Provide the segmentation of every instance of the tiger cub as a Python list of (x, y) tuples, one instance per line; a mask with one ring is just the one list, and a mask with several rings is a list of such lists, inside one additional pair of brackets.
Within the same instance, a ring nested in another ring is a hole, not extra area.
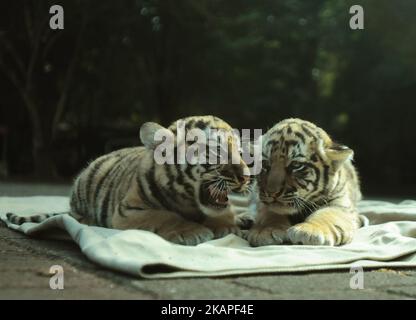
[[(186, 153), (192, 144), (177, 132), (178, 122), (187, 130), (198, 128), (208, 136), (216, 129), (231, 132), (232, 128), (225, 121), (213, 116), (194, 116), (181, 119), (175, 122), (167, 129), (155, 123), (146, 123), (141, 127), (140, 136), (144, 146), (127, 148), (113, 152), (98, 158), (79, 174), (74, 183), (70, 203), (71, 215), (80, 222), (85, 224), (119, 229), (139, 229), (151, 231), (172, 242), (187, 245), (193, 245), (232, 233), (240, 234), (239, 223), (246, 223), (244, 215), (241, 222), (232, 209), (228, 200), (228, 192), (243, 192), (248, 186), (250, 173), (239, 152), (236, 137), (231, 135), (226, 143), (229, 151), (228, 157), (236, 157), (233, 162), (229, 161), (224, 164), (190, 164), (186, 163), (158, 164), (154, 157), (155, 151), (162, 142), (156, 140), (155, 135), (162, 132), (175, 141), (175, 151), (182, 146)], [(24, 218), (8, 213), (9, 221), (19, 224), (30, 221), (40, 222), (54, 214), (47, 214)]]
[(361, 197), (359, 182), (356, 170), (351, 162), (354, 152), (346, 146), (333, 142), (326, 132), (312, 123), (299, 119), (287, 119), (278, 123), (263, 136), (262, 147), (263, 167), (258, 179), (259, 199), (258, 210), (255, 224), (248, 234), (247, 238), (251, 245), (258, 246), (278, 244), (289, 242), (293, 244), (314, 245), (327, 245), (331, 246), (346, 244), (351, 241), (355, 232), (361, 225), (356, 206)]

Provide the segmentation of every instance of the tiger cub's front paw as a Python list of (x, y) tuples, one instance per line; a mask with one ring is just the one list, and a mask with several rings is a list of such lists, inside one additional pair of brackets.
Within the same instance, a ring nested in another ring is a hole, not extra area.
[(254, 225), (255, 217), (249, 212), (245, 212), (238, 214), (236, 217), (236, 225), (242, 230), (249, 230)]
[(333, 246), (337, 244), (335, 235), (332, 230), (328, 227), (324, 225), (316, 225), (308, 222), (304, 222), (296, 225), (288, 229), (288, 238), (292, 244), (313, 245), (322, 245)]
[(270, 227), (255, 227), (249, 231), (245, 239), (251, 244), (249, 245), (256, 247), (260, 246), (273, 245), (279, 245), (283, 243), (286, 239), (286, 230)]
[(233, 225), (228, 226), (224, 225), (225, 226), (219, 226), (212, 229), (212, 230), (214, 234), (214, 238), (216, 239), (224, 237), (230, 234), (234, 234), (240, 237), (244, 236), (243, 235), (242, 231), (236, 226), (231, 226)]
[(188, 226), (188, 225), (178, 228), (174, 230), (165, 230), (167, 231), (159, 230), (157, 233), (162, 237), (171, 242), (178, 244), (185, 245), (189, 245), (193, 246), (204, 242), (212, 240), (214, 237), (214, 233), (209, 229), (201, 225), (193, 224)]

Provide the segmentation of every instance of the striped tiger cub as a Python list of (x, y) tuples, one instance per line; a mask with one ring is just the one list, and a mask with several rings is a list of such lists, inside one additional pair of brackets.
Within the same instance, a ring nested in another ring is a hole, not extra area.
[[(176, 151), (181, 145), (187, 152), (191, 144), (184, 136), (178, 134), (177, 129), (179, 120), (187, 131), (197, 128), (208, 134), (216, 129), (231, 132), (232, 128), (225, 121), (213, 116), (194, 116), (178, 120), (167, 129), (155, 123), (146, 123), (141, 127), (140, 137), (144, 146), (127, 148), (113, 152), (98, 158), (79, 174), (74, 183), (70, 200), (70, 215), (80, 222), (85, 224), (118, 229), (139, 229), (151, 231), (172, 242), (187, 245), (193, 245), (232, 233), (240, 234), (239, 226), (249, 222), (246, 215), (238, 216), (234, 213), (228, 199), (228, 192), (243, 192), (249, 187), (249, 169), (241, 158), (236, 137), (231, 135), (226, 142), (229, 157), (238, 157), (233, 162), (210, 164), (178, 164), (178, 160), (172, 164), (158, 164), (154, 157), (155, 151), (162, 143), (154, 138), (157, 133), (163, 132), (174, 139)], [(30, 221), (40, 222), (54, 214), (47, 214), (25, 218), (10, 214), (7, 216), (11, 222), (19, 224)]]
[(326, 132), (312, 123), (299, 119), (287, 119), (278, 123), (265, 134), (262, 139), (262, 171), (258, 177), (259, 200), (257, 216), (253, 228), (249, 231), (247, 238), (251, 245), (258, 246), (286, 243), (309, 245), (327, 245), (331, 246), (346, 244), (351, 241), (355, 232), (361, 225), (356, 206), (361, 197), (359, 182), (356, 170), (351, 162), (354, 152), (346, 146), (333, 142)]

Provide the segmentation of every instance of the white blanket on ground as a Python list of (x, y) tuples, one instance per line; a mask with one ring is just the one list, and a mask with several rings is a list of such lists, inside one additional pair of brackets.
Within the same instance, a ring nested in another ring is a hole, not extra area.
[[(368, 218), (370, 225), (360, 229), (352, 243), (338, 247), (287, 245), (251, 248), (246, 241), (234, 235), (211, 241), (192, 247), (173, 244), (150, 232), (138, 230), (123, 231), (87, 226), (79, 223), (68, 215), (55, 216), (40, 224), (28, 223), (19, 226), (7, 223), (9, 227), (30, 236), (42, 231), (43, 236), (59, 228), (78, 244), (82, 252), (92, 261), (107, 268), (124, 272), (137, 276), (149, 278), (199, 277), (234, 275), (322, 270), (349, 269), (353, 266), (370, 267), (416, 267), (416, 201), (407, 200), (399, 204), (377, 201), (362, 201), (359, 206), (361, 214)], [(0, 218), (5, 221), (5, 213), (12, 212), (22, 215), (30, 215), (36, 212), (60, 212), (68, 210), (68, 198), (64, 197), (0, 197)]]

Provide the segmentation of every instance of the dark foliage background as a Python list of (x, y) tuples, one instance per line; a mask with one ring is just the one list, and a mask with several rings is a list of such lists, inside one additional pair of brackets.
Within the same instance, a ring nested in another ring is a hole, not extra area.
[[(335, 139), (350, 145), (356, 152), (356, 163), (362, 175), (364, 194), (411, 194), (415, 191), (416, 61), (416, 2), (411, 0), (371, 0), (349, 1), (317, 0), (226, 0), (125, 0), (119, 1), (79, 0), (57, 1), (35, 0), (10, 0), (0, 2), (0, 129), (3, 176), (69, 179), (89, 161), (98, 155), (123, 146), (137, 144), (139, 127), (145, 121), (156, 121), (166, 125), (179, 117), (197, 114), (216, 114), (239, 128), (268, 128), (278, 121), (288, 117), (301, 117), (322, 125)], [(352, 31), (349, 27), (349, 7), (355, 4), (363, 5), (365, 12), (365, 30)], [(49, 29), (49, 7), (54, 4), (61, 4), (65, 11), (65, 30)]]

